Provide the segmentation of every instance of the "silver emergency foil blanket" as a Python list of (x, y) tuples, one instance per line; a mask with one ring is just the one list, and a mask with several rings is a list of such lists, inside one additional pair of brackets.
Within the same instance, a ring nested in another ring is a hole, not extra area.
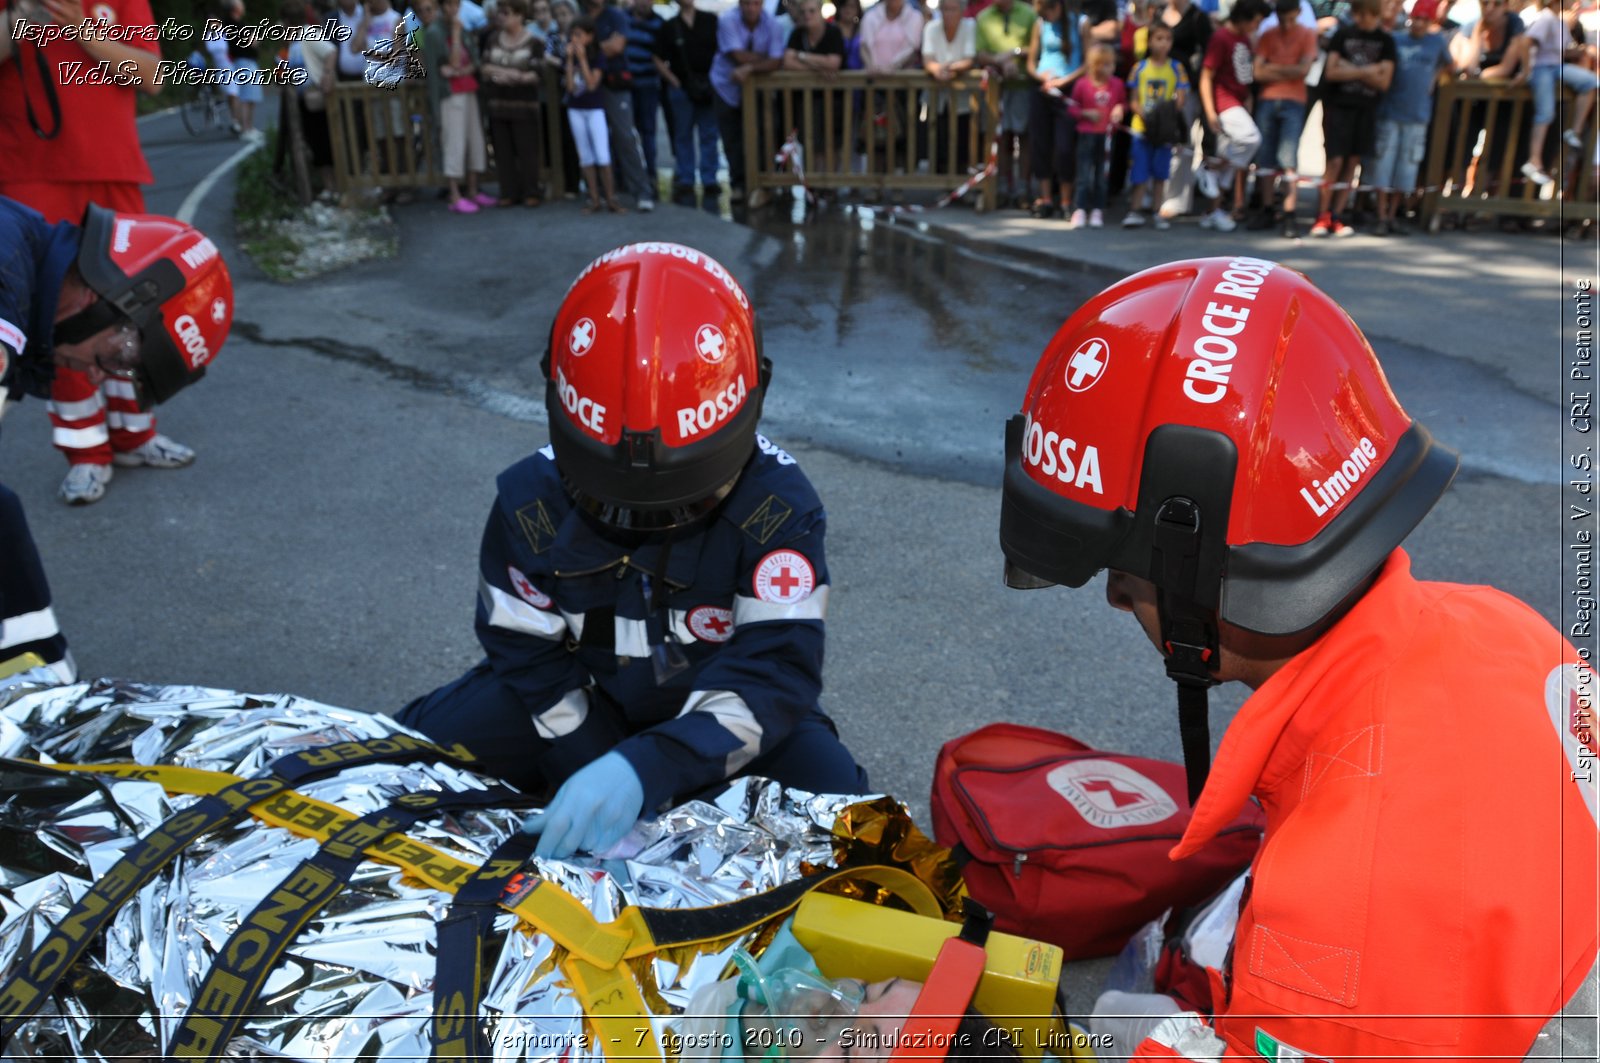
[[(249, 818), (198, 840), (122, 908), (58, 994), (6, 1046), (3, 1059), (160, 1057), (221, 946), (255, 905), (321, 844)], [(285, 952), (229, 1057), (345, 1061), (415, 1061), (428, 1059), (436, 924), (449, 908), (450, 895), (406, 881), (396, 866), (364, 861), (349, 885)], [(212, 689), (102, 681), (70, 686), (0, 688), (0, 756), (81, 764), (119, 762), (176, 765), (254, 776), (279, 757), (309, 747), (409, 733), (390, 719), (284, 695), (247, 695)], [(532, 860), (526, 870), (562, 887), (604, 922), (629, 905), (671, 908), (699, 907), (751, 896), (802, 875), (802, 866), (834, 866), (829, 830), (839, 810), (859, 798), (788, 791), (764, 779), (732, 783), (713, 803), (692, 802), (637, 828), (614, 859)], [(0, 796), (0, 972), (9, 972), (133, 842), (197, 798), (167, 795), (157, 783), (31, 770), (8, 770)], [(482, 995), (494, 1059), (573, 1062), (604, 1059), (560, 970), (563, 950), (507, 912), (496, 926), (511, 933)], [(360, 816), (407, 792), (482, 788), (488, 779), (446, 764), (420, 762), (356, 767), (294, 789)], [(715, 954), (664, 956), (634, 964), (661, 1043), (670, 1043), (679, 1012), (699, 987), (725, 976), (733, 949), (753, 943), (755, 933)], [(407, 830), (409, 836), (477, 866), (518, 826), (522, 812), (487, 811), (444, 815)]]

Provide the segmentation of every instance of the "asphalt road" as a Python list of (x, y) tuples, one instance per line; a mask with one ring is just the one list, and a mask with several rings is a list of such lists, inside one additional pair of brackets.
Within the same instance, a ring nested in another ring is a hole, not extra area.
[[(200, 451), (196, 465), (181, 471), (121, 470), (101, 504), (69, 509), (52, 496), (66, 465), (50, 448), (43, 404), (29, 402), (6, 418), (0, 470), (26, 503), (82, 673), (300, 694), (337, 705), (388, 712), (459, 673), (479, 656), (471, 628), (477, 541), (498, 471), (546, 441), (537, 360), (551, 315), (572, 276), (597, 253), (632, 239), (677, 239), (719, 258), (754, 294), (776, 369), (764, 430), (798, 458), (828, 504), (833, 579), (825, 703), (876, 785), (910, 803), (923, 822), (933, 758), (941, 742), (998, 718), (1057, 728), (1104, 747), (1178, 759), (1173, 695), (1157, 658), (1129, 618), (1108, 611), (1098, 590), (1019, 593), (1002, 588), (997, 535), (1001, 433), (1045, 340), (1106, 273), (1020, 265), (897, 227), (830, 224), (757, 230), (666, 205), (648, 216), (581, 218), (574, 203), (456, 217), (431, 200), (400, 209), (401, 256), (287, 286), (268, 281), (235, 249), (226, 177), (200, 202), (195, 221), (221, 245), (236, 279), (236, 331), (205, 380), (160, 410), (162, 430)], [(1403, 402), (1468, 458), (1466, 471), (1409, 544), (1420, 575), (1501, 586), (1555, 619), (1561, 596), (1558, 472), (1549, 442), (1561, 421), (1556, 398), (1483, 369), (1489, 344), (1504, 344), (1490, 301), (1453, 299), (1451, 277), (1436, 277), (1439, 305), (1482, 318), (1481, 349), (1377, 344)], [(237, 141), (191, 139), (173, 114), (140, 125), (158, 183), (147, 195), (152, 211), (175, 212), (200, 178), (237, 149)], [(1219, 734), (1243, 691), (1214, 695), (1213, 734)]]

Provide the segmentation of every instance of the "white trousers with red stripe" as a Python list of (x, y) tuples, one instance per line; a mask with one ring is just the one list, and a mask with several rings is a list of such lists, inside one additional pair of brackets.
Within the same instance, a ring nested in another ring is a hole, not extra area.
[(156, 422), (153, 414), (139, 410), (133, 386), (129, 381), (110, 378), (97, 388), (84, 373), (57, 366), (48, 405), (55, 446), (64, 453), (71, 464), (110, 464), (113, 452), (126, 452), (141, 446), (156, 434)]

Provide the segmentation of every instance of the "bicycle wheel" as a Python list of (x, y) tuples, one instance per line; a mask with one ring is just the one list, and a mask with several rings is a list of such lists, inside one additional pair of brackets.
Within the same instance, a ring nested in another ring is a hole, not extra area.
[(212, 124), (214, 112), (211, 97), (215, 90), (210, 85), (202, 85), (195, 88), (191, 95), (181, 105), (180, 111), (183, 122), (188, 132), (194, 136), (201, 136)]

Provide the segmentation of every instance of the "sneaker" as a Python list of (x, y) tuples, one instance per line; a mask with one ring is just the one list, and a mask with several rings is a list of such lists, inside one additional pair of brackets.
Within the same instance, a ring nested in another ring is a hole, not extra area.
[(1213, 199), (1218, 196), (1220, 189), (1219, 181), (1215, 172), (1203, 166), (1195, 171), (1194, 178), (1195, 188), (1204, 198)]
[(1346, 238), (1356, 235), (1356, 230), (1347, 224), (1341, 219), (1337, 219), (1332, 222), (1331, 233), (1334, 238)]
[(1104, 225), (1104, 219), (1102, 210), (1098, 209), (1093, 209), (1089, 215), (1088, 224), (1090, 228), (1102, 228)]
[(1541, 187), (1553, 184), (1553, 178), (1533, 162), (1529, 162), (1522, 165), (1520, 171), (1522, 175)]
[(245, 143), (260, 145), (264, 143), (266, 138), (265, 134), (262, 130), (251, 128), (242, 132), (241, 137)]
[(1300, 236), (1296, 220), (1294, 214), (1284, 214), (1281, 220), (1281, 233), (1285, 238), (1296, 239)]
[(480, 208), (471, 200), (465, 197), (459, 197), (449, 204), (448, 210), (455, 213), (462, 214), (468, 214), (477, 213)]
[(1319, 238), (1328, 236), (1333, 227), (1333, 222), (1330, 214), (1324, 213), (1319, 215), (1310, 230), (1309, 236)]
[(1171, 222), (1165, 217), (1158, 214), (1154, 218), (1152, 224), (1153, 228), (1158, 231), (1166, 231), (1171, 229)]
[(1087, 223), (1087, 216), (1085, 211), (1081, 209), (1074, 210), (1068, 221), (1067, 228), (1072, 229), (1079, 229), (1085, 227)]
[(652, 212), (655, 208), (655, 201), (651, 198), (639, 198), (636, 205), (637, 210), (642, 213), (647, 213)]
[(1210, 225), (1206, 227), (1225, 233), (1234, 231), (1237, 227), (1237, 223), (1228, 212), (1218, 208), (1209, 214)]
[(1397, 220), (1389, 221), (1388, 228), (1389, 233), (1394, 235), (1405, 236), (1411, 235), (1412, 230), (1408, 225)]
[(107, 486), (114, 475), (111, 465), (95, 464), (73, 464), (60, 486), (58, 495), (64, 503), (75, 505), (86, 505), (97, 501), (104, 496)]
[(1573, 150), (1578, 151), (1582, 150), (1582, 139), (1576, 131), (1569, 128), (1562, 135), (1563, 142)]
[(243, 132), (243, 127), (241, 123), (236, 120), (230, 120), (230, 132), (236, 137), (241, 136)]
[(177, 468), (189, 465), (195, 460), (195, 450), (157, 433), (139, 447), (126, 451), (113, 453), (113, 464), (125, 467)]
[(1387, 220), (1379, 219), (1370, 230), (1371, 235), (1379, 237), (1386, 237), (1392, 232), (1392, 228), (1390, 224)]
[[(1123, 228), (1137, 228), (1146, 225), (1146, 219), (1140, 211), (1134, 210), (1130, 210), (1124, 217), (1121, 224)], [(1157, 218), (1158, 222), (1162, 219)]]

